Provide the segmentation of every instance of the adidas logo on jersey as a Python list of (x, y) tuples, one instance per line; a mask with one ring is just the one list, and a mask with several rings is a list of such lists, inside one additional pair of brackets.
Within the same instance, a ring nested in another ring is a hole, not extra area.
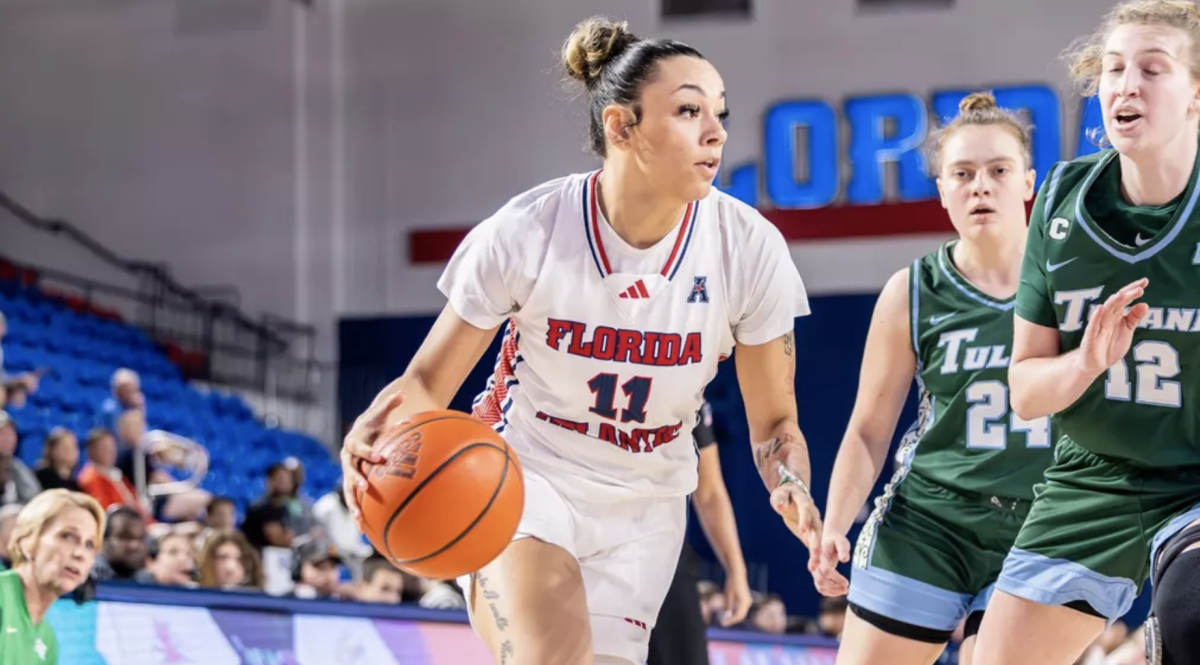
[(640, 299), (649, 298), (650, 295), (643, 280), (639, 279), (625, 291), (618, 296), (619, 298), (628, 299)]

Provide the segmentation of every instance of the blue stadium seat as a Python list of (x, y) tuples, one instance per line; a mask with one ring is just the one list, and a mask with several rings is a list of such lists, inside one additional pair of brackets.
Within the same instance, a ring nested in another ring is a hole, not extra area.
[(109, 395), (111, 375), (119, 366), (139, 371), (148, 406), (148, 424), (198, 441), (210, 451), (211, 468), (203, 486), (214, 493), (232, 497), (240, 515), (265, 489), (264, 469), (290, 455), (302, 461), (306, 469), (305, 488), (316, 495), (329, 491), (340, 476), (340, 465), (318, 441), (301, 433), (265, 428), (242, 397), (196, 389), (185, 382), (179, 368), (171, 363), (155, 342), (137, 327), (72, 311), (57, 300), (10, 282), (0, 282), (0, 309), (9, 321), (4, 346), (5, 371), (18, 373), (41, 369), (50, 370), (24, 408), (10, 410), (21, 436), (18, 455), (30, 465), (40, 458), (43, 439), (53, 426), (65, 426), (82, 438), (97, 423), (100, 406)]

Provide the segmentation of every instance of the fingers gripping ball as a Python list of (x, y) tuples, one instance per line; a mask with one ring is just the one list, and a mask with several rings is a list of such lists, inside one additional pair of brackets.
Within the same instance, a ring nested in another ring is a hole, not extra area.
[(433, 579), (449, 579), (477, 571), (498, 557), (514, 536), (524, 508), (523, 474), (516, 454), (492, 428), (465, 413), (443, 410), (420, 413), (383, 431), (375, 446), (384, 462), (366, 466), (368, 486), (360, 495), (364, 531), (374, 547), (399, 567), (412, 574)]

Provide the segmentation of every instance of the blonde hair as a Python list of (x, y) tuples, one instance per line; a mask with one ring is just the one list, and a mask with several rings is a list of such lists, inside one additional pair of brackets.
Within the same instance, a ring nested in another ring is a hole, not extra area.
[(1075, 40), (1062, 54), (1069, 68), (1070, 76), (1085, 97), (1097, 95), (1105, 44), (1110, 34), (1118, 27), (1124, 25), (1151, 25), (1177, 28), (1187, 33), (1190, 39), (1191, 58), (1190, 71), (1193, 79), (1200, 80), (1200, 10), (1195, 2), (1178, 0), (1131, 0), (1117, 5), (1104, 16), (1098, 29), (1090, 35)]
[(605, 65), (622, 52), (630, 45), (638, 41), (638, 37), (631, 33), (626, 21), (616, 21), (597, 16), (580, 22), (566, 40), (562, 49), (562, 62), (568, 77), (587, 85), (600, 77)]
[(958, 115), (950, 122), (930, 133), (927, 147), (929, 170), (934, 176), (940, 172), (942, 150), (946, 142), (953, 133), (965, 126), (999, 126), (1011, 132), (1019, 141), (1027, 169), (1032, 164), (1032, 126), (1019, 119), (1013, 112), (999, 108), (993, 94), (989, 92), (978, 92), (967, 95), (960, 103)]
[(97, 545), (102, 541), (105, 524), (105, 514), (99, 503), (89, 495), (64, 489), (52, 489), (41, 492), (22, 508), (17, 518), (8, 547), (8, 554), (14, 568), (28, 561), (22, 542), (39, 539), (51, 523), (64, 511), (71, 508), (81, 508), (93, 516), (97, 524), (96, 539)]

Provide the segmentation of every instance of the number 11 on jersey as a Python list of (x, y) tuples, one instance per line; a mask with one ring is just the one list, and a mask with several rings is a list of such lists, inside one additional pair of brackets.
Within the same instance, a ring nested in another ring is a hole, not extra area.
[[(636, 375), (620, 386), (628, 401), (626, 406), (620, 410), (620, 422), (625, 423), (631, 422), (646, 423), (646, 406), (650, 394), (652, 379)], [(618, 415), (615, 405), (618, 378), (617, 374), (601, 373), (593, 377), (587, 385), (596, 398), (595, 404), (588, 410), (606, 419), (616, 420)]]

